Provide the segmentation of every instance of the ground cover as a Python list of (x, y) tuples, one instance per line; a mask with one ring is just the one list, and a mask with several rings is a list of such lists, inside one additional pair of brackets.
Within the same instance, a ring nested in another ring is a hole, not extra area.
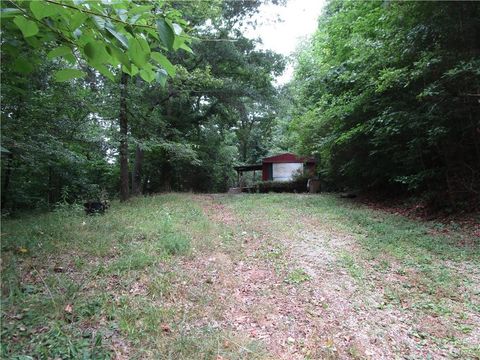
[(115, 203), (105, 216), (86, 217), (79, 208), (60, 207), (56, 212), (3, 220), (2, 228), (2, 357), (21, 359), (35, 358), (242, 359), (396, 358), (478, 358), (480, 354), (480, 262), (479, 239), (460, 229), (445, 231), (443, 224), (421, 222), (376, 210), (328, 195), (265, 194), (219, 195), (167, 194), (135, 199), (124, 204)]

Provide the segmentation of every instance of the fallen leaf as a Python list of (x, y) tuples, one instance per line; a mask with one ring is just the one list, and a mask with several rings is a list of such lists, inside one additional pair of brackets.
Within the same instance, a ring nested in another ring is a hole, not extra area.
[(67, 313), (72, 314), (73, 312), (73, 305), (71, 304), (67, 304), (67, 305), (64, 310)]
[(24, 247), (19, 247), (18, 250), (19, 253), (24, 254), (28, 253), (28, 249)]

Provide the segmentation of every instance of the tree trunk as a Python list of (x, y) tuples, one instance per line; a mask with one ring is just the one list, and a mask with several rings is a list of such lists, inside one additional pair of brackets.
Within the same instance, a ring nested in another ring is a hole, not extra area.
[(122, 73), (120, 85), (120, 110), (119, 114), (120, 128), (120, 146), (119, 150), (120, 162), (120, 200), (124, 201), (128, 200), (129, 196), (129, 185), (128, 162), (128, 129), (127, 106), (127, 94), (128, 74)]
[(142, 169), (144, 156), (144, 152), (138, 144), (136, 147), (135, 160), (134, 169), (132, 179), (132, 192), (134, 195), (138, 195), (142, 194)]
[(3, 187), (1, 195), (1, 209), (5, 208), (7, 198), (6, 195), (9, 188), (10, 181), (11, 177), (12, 164), (13, 158), (13, 153), (9, 152), (11, 153), (8, 153), (5, 167), (3, 183)]
[(54, 204), (58, 202), (60, 198), (60, 178), (55, 172), (52, 166), (48, 166), (48, 189), (47, 200), (49, 205)]

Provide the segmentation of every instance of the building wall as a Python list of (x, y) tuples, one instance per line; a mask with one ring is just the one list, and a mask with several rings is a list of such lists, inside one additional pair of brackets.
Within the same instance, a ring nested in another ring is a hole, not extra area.
[(294, 174), (303, 171), (303, 163), (272, 163), (272, 180), (277, 181), (289, 181), (293, 179)]
[(273, 180), (280, 181), (287, 181), (292, 180), (292, 175), (299, 169), (305, 170), (309, 175), (314, 176), (315, 172), (315, 160), (312, 158), (300, 157), (290, 153), (285, 153), (274, 156), (264, 158), (262, 162), (262, 180), (265, 181)]

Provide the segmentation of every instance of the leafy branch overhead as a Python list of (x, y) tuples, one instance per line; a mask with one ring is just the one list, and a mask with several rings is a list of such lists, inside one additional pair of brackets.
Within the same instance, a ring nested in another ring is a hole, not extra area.
[[(187, 25), (180, 12), (171, 8), (162, 1), (143, 3), (137, 3), (126, 0), (119, 0), (111, 3), (103, 1), (61, 0), (25, 1), (14, 0), (2, 2), (1, 9), (2, 27), (14, 32), (32, 47), (36, 49), (45, 48), (48, 52), (48, 59), (63, 58), (72, 67), (59, 70), (55, 75), (56, 81), (65, 81), (87, 75), (75, 66), (82, 59), (107, 78), (114, 80), (117, 69), (132, 76), (139, 76), (147, 82), (157, 81), (164, 84), (168, 76), (175, 76), (175, 68), (164, 54), (181, 49), (191, 52), (189, 45), (190, 38), (184, 30)], [(15, 68), (18, 72), (27, 73), (32, 71), (31, 61), (18, 60)], [(13, 53), (18, 42), (10, 39), (10, 43), (4, 45), (2, 50)]]

